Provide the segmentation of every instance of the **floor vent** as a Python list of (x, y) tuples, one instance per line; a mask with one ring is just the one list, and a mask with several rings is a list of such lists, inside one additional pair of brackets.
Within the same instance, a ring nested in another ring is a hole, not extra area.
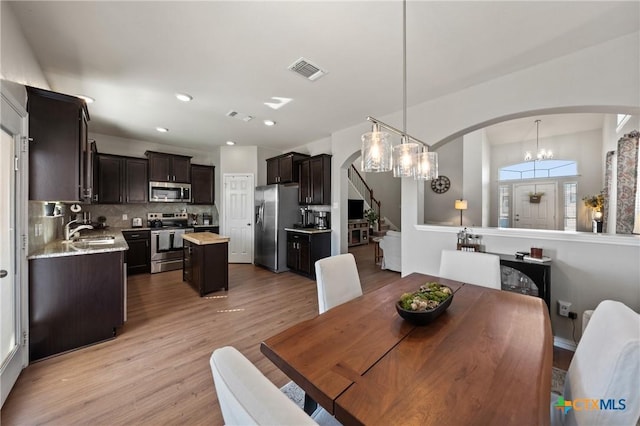
[(288, 67), (290, 70), (308, 79), (309, 80), (314, 81), (327, 74), (327, 71), (321, 69), (321, 68), (304, 58), (300, 58)]

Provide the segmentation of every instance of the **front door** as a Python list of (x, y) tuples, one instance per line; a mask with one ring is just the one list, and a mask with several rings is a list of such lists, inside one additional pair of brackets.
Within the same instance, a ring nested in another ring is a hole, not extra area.
[(26, 304), (22, 284), (23, 257), (17, 246), (16, 224), (20, 223), (23, 229), (23, 223), (16, 220), (16, 211), (21, 212), (21, 217), (25, 217), (24, 204), (16, 201), (24, 198), (21, 189), (25, 170), (18, 174), (18, 170), (26, 161), (26, 152), (21, 158), (20, 147), (22, 137), (26, 132), (26, 112), (2, 92), (2, 115), (0, 137), (0, 406), (4, 403), (20, 372), (27, 362), (25, 343), (22, 338), (22, 331), (26, 329), (24, 318)]
[[(515, 201), (513, 223), (515, 228), (544, 229), (556, 229), (555, 213), (556, 211), (556, 183), (552, 182), (538, 183), (514, 184), (514, 203)], [(533, 202), (530, 195), (543, 193), (538, 202)]]
[(229, 247), (229, 263), (253, 263), (253, 250), (254, 234), (253, 230), (254, 214), (254, 178), (252, 174), (225, 174), (223, 178), (224, 195), (223, 218), (224, 235), (230, 236)]

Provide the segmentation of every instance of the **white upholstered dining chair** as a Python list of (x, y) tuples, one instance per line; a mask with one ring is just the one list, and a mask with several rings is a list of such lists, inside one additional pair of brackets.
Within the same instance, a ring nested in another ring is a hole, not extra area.
[(456, 250), (442, 250), (439, 273), (440, 277), (459, 281), (485, 287), (497, 289), (501, 289), (501, 279), (500, 260), (499, 256), (487, 253), (471, 252), (467, 252)]
[[(583, 399), (598, 400), (598, 409), (582, 405), (577, 408), (564, 409), (556, 408), (557, 399), (552, 397), (551, 410), (551, 424), (555, 426), (560, 425), (636, 425), (640, 417), (640, 315), (622, 303), (605, 299), (596, 307), (573, 356), (567, 373), (562, 397), (565, 402)], [(600, 399), (608, 405), (608, 409), (602, 409)], [(623, 408), (620, 399), (624, 399)]]
[(210, 365), (219, 402), (225, 424), (229, 426), (266, 425), (339, 425), (341, 424), (324, 409), (318, 408), (310, 417), (283, 393), (270, 381), (245, 357), (233, 347), (228, 346), (214, 350), (210, 358)]
[(318, 298), (319, 313), (321, 314), (332, 308), (362, 295), (363, 294), (355, 259), (351, 253), (348, 253), (329, 257), (318, 260), (315, 264)]

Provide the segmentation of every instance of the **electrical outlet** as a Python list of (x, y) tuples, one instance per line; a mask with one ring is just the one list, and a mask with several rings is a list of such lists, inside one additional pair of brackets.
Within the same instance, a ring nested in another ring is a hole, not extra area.
[(122, 220), (124, 221), (128, 220), (128, 215), (126, 214), (122, 214)]
[(569, 317), (570, 308), (572, 304), (569, 302), (568, 302), (560, 300), (557, 301), (558, 305), (558, 315), (565, 317)]

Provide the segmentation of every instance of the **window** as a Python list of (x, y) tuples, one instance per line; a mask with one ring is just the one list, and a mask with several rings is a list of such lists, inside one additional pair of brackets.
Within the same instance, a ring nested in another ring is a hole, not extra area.
[(570, 183), (564, 183), (564, 231), (576, 231), (577, 227), (577, 206), (576, 201), (577, 187), (577, 183), (574, 182)]
[(509, 218), (510, 216), (510, 185), (499, 185), (499, 210), (498, 227), (510, 227), (510, 222)]
[(619, 133), (627, 122), (629, 120), (630, 116), (629, 114), (617, 114), (617, 123), (616, 132)]
[(545, 178), (569, 176), (577, 176), (577, 163), (573, 161), (550, 159), (552, 160), (529, 161), (508, 166), (503, 167), (499, 169), (499, 181)]

